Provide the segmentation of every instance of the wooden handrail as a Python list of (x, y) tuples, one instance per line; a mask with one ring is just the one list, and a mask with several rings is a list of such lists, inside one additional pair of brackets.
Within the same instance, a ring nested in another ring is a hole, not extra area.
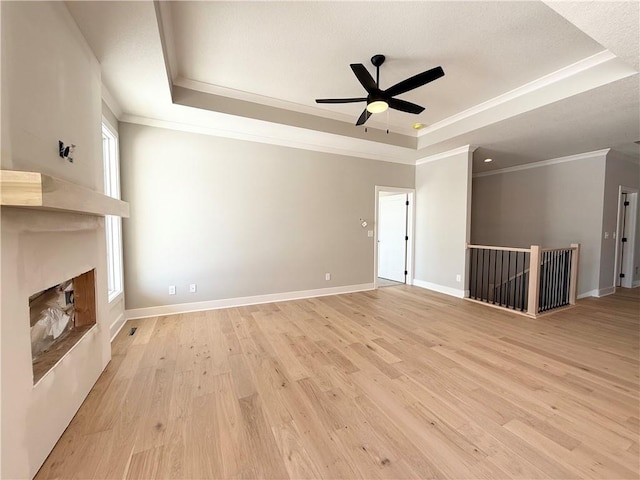
[[(543, 253), (554, 252), (566, 252), (570, 251), (571, 264), (568, 282), (569, 282), (568, 305), (575, 305), (577, 296), (578, 286), (578, 271), (580, 251), (580, 244), (572, 244), (568, 247), (554, 248), (542, 248), (538, 245), (532, 245), (529, 249), (522, 248), (466, 244), (466, 249), (488, 250), (514, 252), (526, 252), (530, 253), (528, 270), (523, 264), (523, 271), (508, 277), (506, 281), (499, 284), (493, 284), (494, 291), (494, 295), (497, 288), (507, 284), (529, 272), (527, 315), (534, 317), (538, 316), (541, 312), (540, 305), (540, 293), (541, 271), (544, 267), (546, 273), (548, 267), (541, 264)], [(545, 306), (541, 309), (544, 312), (554, 309), (567, 304), (567, 303), (558, 302), (558, 306)], [(557, 256), (553, 258), (561, 258)]]
[(567, 247), (551, 248), (542, 248), (541, 247), (540, 252), (547, 252), (560, 251), (564, 251), (573, 249), (577, 248), (573, 246), (574, 245), (580, 245), (578, 244), (572, 244), (572, 245)]
[(477, 249), (498, 250), (504, 251), (525, 252), (530, 252), (531, 250), (530, 249), (513, 247), (490, 246), (484, 245), (476, 245), (468, 244), (467, 243), (466, 248), (470, 249), (471, 248)]

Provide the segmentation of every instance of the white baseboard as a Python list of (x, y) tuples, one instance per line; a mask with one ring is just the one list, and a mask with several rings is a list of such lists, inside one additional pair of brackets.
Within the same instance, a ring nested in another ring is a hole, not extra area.
[(581, 293), (577, 295), (577, 299), (581, 299), (589, 297), (597, 297), (599, 292), (598, 289), (594, 289), (586, 292)]
[(111, 324), (110, 329), (110, 340), (113, 341), (116, 336), (123, 327), (126, 322), (125, 313), (126, 312), (122, 312), (115, 321)]
[(416, 286), (452, 296), (459, 298), (465, 298), (468, 293), (465, 290), (457, 289), (428, 282), (416, 279), (413, 279), (413, 285)]
[(260, 295), (208, 301), (177, 304), (143, 308), (125, 310), (125, 316), (127, 320), (137, 318), (143, 318), (176, 314), (208, 310), (287, 301), (316, 297), (349, 293), (372, 290), (375, 288), (373, 283), (350, 285), (337, 287), (309, 290)]
[(634, 280), (632, 284), (632, 288), (635, 288), (640, 287), (640, 280)]
[(603, 288), (598, 290), (597, 297), (601, 297), (613, 294), (614, 292), (615, 294), (615, 286), (611, 286), (609, 287)]
[(616, 291), (614, 286), (604, 288), (600, 289), (595, 289), (585, 292), (578, 294), (577, 299), (581, 299), (589, 297), (594, 297), (598, 298), (613, 294)]

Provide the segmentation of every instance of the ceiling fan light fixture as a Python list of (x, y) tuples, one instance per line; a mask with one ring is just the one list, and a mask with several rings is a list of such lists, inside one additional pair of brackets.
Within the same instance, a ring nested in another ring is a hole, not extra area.
[(373, 114), (385, 112), (388, 108), (388, 103), (382, 100), (377, 100), (369, 103), (368, 104), (366, 108), (369, 112)]

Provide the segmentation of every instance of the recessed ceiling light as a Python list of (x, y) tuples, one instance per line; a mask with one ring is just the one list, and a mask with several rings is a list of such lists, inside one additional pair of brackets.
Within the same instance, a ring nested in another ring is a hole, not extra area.
[(427, 126), (426, 125), (422, 123), (414, 123), (412, 126), (412, 128), (418, 130), (423, 128)]
[(484, 161), (484, 163), (489, 163), (493, 161), (491, 158), (486, 158)]

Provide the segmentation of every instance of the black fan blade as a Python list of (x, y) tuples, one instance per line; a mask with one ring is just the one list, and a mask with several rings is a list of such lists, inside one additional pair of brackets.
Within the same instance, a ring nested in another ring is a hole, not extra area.
[(357, 120), (356, 125), (357, 126), (363, 125), (368, 119), (371, 115), (371, 113), (366, 109), (365, 109)]
[(384, 95), (391, 97), (404, 93), (424, 85), (437, 79), (444, 76), (444, 70), (439, 66), (409, 78), (396, 84), (384, 91)]
[(367, 100), (366, 96), (365, 98), (354, 98), (332, 99), (315, 99), (316, 103), (334, 104), (349, 103), (353, 103), (367, 101)]
[(388, 101), (389, 108), (409, 113), (416, 114), (423, 112), (425, 108), (416, 104), (399, 99), (394, 98), (390, 98)]
[(369, 94), (378, 90), (376, 83), (369, 72), (363, 64), (350, 64), (350, 66), (359, 81)]

